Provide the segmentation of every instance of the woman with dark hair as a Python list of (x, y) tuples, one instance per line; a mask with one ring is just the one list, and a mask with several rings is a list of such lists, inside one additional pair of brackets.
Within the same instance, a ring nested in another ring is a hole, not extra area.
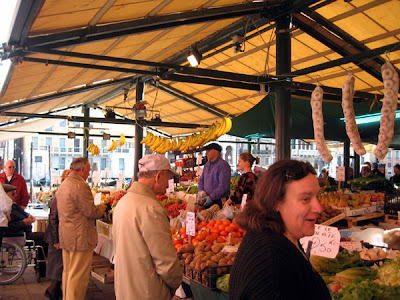
[(256, 183), (258, 178), (252, 171), (252, 167), (254, 162), (259, 163), (259, 158), (254, 157), (251, 153), (248, 152), (240, 153), (237, 169), (244, 172), (239, 179), (235, 191), (225, 203), (225, 205), (233, 204), (240, 204), (242, 201), (243, 195), (247, 194), (247, 201), (253, 198)]
[(273, 164), (258, 181), (253, 200), (247, 203), (242, 213), (237, 216), (237, 223), (247, 232), (240, 246), (231, 271), (229, 293), (230, 291), (230, 299), (316, 299), (320, 300), (331, 299), (328, 288), (320, 276), (313, 268), (299, 242), (301, 237), (314, 235), (315, 222), (322, 209), (317, 197), (320, 189), (314, 168), (310, 164), (292, 160), (282, 160)]

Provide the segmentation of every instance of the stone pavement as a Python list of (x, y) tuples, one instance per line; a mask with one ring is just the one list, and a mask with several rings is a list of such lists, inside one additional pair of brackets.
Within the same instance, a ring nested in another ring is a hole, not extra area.
[[(44, 295), (46, 288), (50, 285), (50, 281), (43, 279), (39, 282), (37, 282), (35, 273), (33, 267), (27, 267), (22, 277), (12, 284), (8, 285), (0, 285), (0, 300), (49, 300)], [(86, 295), (86, 300), (115, 300), (114, 287), (113, 283), (109, 283), (105, 284), (91, 277)]]

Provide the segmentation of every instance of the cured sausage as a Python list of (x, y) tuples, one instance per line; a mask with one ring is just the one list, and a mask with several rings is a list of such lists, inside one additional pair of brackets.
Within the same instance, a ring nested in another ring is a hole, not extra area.
[(316, 142), (317, 149), (320, 154), (322, 159), (328, 164), (333, 158), (330, 152), (325, 143), (323, 126), (324, 122), (323, 119), (322, 106), (322, 102), (323, 90), (319, 85), (315, 87), (314, 92), (312, 92), (310, 104), (312, 109), (312, 115), (314, 131), (314, 138)]
[(366, 154), (366, 151), (362, 143), (358, 130), (355, 119), (354, 108), (353, 104), (354, 90), (354, 76), (350, 73), (347, 79), (344, 83), (342, 90), (342, 105), (343, 113), (345, 118), (346, 126), (346, 132), (353, 146), (354, 151), (361, 156)]

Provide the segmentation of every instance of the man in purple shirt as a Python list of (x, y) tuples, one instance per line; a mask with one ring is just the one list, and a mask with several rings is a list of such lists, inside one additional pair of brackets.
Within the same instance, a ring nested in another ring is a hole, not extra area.
[(198, 203), (207, 208), (214, 204), (218, 204), (222, 209), (222, 198), (229, 198), (230, 194), (230, 181), (231, 169), (228, 163), (221, 158), (222, 147), (216, 143), (212, 143), (204, 147), (208, 160), (204, 166), (203, 171), (198, 184), (198, 196), (197, 194)]

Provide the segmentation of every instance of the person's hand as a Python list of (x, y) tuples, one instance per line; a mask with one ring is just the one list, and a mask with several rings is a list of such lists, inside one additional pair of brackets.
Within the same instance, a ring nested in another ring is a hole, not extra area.
[(230, 199), (229, 199), (225, 202), (224, 207), (225, 207), (233, 203), (234, 202)]
[(36, 218), (34, 216), (30, 215), (27, 217), (30, 218), (32, 221), (32, 223), (36, 221)]
[(34, 222), (31, 218), (27, 217), (28, 218), (23, 219), (24, 224), (28, 227), (29, 226)]
[(206, 201), (206, 199), (208, 196), (206, 192), (204, 191), (200, 191), (197, 193), (196, 202), (199, 206), (203, 206)]
[(205, 199), (205, 201), (203, 205), (204, 207), (208, 207), (212, 205), (213, 202), (209, 196), (208, 195)]
[(106, 212), (107, 206), (104, 204), (100, 204), (96, 207), (99, 207), (100, 211), (102, 211), (102, 215), (103, 214)]
[(52, 245), (55, 247), (58, 251), (60, 248), (60, 243), (56, 243)]

